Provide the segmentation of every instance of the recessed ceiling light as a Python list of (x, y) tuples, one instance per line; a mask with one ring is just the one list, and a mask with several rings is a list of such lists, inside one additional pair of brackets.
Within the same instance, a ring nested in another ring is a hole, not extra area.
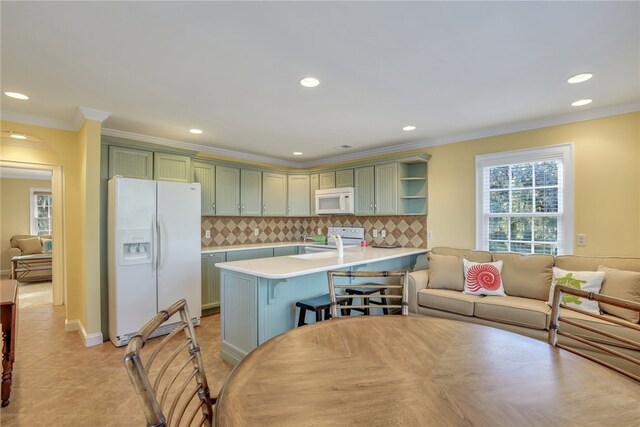
[(401, 129), (404, 131), (412, 131), (416, 129), (416, 126), (410, 125), (406, 126), (405, 126)]
[(28, 96), (20, 93), (14, 92), (4, 92), (5, 95), (16, 99), (24, 100), (28, 100), (29, 98)]
[(193, 128), (194, 129), (190, 129), (189, 132), (193, 134), (203, 134), (203, 131), (202, 130)]
[(11, 133), (10, 137), (16, 139), (22, 140), (26, 140), (27, 138), (27, 136), (23, 134)]
[(572, 76), (568, 79), (568, 83), (573, 84), (584, 82), (592, 78), (594, 74), (590, 73), (583, 73)]
[(592, 101), (591, 99), (581, 99), (583, 100), (579, 100), (572, 103), (571, 105), (576, 107), (581, 106), (587, 105), (593, 102)]
[(318, 86), (321, 83), (315, 78), (311, 77), (307, 77), (300, 80), (300, 83), (302, 86), (310, 88)]
[(297, 152), (293, 152), (294, 157), (295, 156), (300, 156), (304, 154), (301, 152), (295, 151)]

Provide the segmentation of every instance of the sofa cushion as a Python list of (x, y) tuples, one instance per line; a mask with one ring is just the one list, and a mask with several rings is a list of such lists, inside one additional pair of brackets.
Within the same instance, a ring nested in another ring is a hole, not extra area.
[(479, 262), (483, 263), (492, 261), (492, 257), (491, 252), (487, 251), (479, 251), (464, 249), (460, 249), (444, 247), (436, 247), (431, 250), (431, 253), (443, 255), (453, 255), (462, 257), (474, 262)]
[(493, 253), (493, 261), (503, 261), (503, 266), (501, 274), (506, 295), (535, 299), (545, 301), (548, 297), (551, 284), (552, 274), (552, 268), (554, 265), (554, 257), (550, 255), (534, 254), (536, 255), (525, 255), (513, 253)]
[[(547, 303), (551, 306), (553, 305), (554, 290), (556, 285), (561, 285), (593, 293), (599, 293), (601, 288), (605, 273), (601, 271), (600, 272), (588, 271), (569, 271), (561, 269), (557, 267), (553, 267), (553, 277)], [(596, 314), (600, 314), (599, 306), (597, 302), (576, 296), (567, 294), (563, 294), (562, 299), (562, 303), (569, 306)]]
[(479, 318), (531, 328), (544, 330), (547, 326), (547, 316), (551, 309), (545, 302), (536, 299), (508, 296), (503, 297), (495, 296), (487, 296), (475, 302), (474, 307), (474, 315)]
[(502, 269), (503, 262), (499, 261), (490, 263), (477, 263), (464, 259), (463, 262), (465, 282), (464, 283), (464, 293), (471, 295), (487, 295), (504, 296), (505, 294), (500, 273)]
[(446, 289), (462, 291), (464, 282), (462, 259), (460, 256), (452, 255), (442, 255), (431, 253), (429, 255), (429, 278), (428, 287), (432, 289)]
[[(606, 321), (606, 319), (615, 319), (619, 321), (619, 318), (609, 315), (603, 315), (596, 318), (580, 313), (575, 312), (570, 310), (560, 309), (560, 317), (575, 321), (576, 323), (592, 327), (602, 331), (623, 337), (636, 342), (640, 342), (640, 331), (636, 331), (629, 328), (616, 325)], [(633, 349), (634, 347), (615, 340), (560, 321), (559, 324), (561, 330), (565, 332), (574, 334), (581, 337), (590, 339), (596, 342), (618, 346)], [(548, 314), (548, 324), (550, 323), (551, 313)]]
[(564, 256), (557, 256), (555, 259), (555, 266), (565, 270), (580, 271), (597, 271), (599, 265), (611, 268), (630, 271), (640, 271), (640, 258), (622, 257), (595, 257), (573, 256), (566, 255)]
[[(598, 271), (603, 271), (605, 274), (600, 294), (614, 297), (638, 303), (640, 303), (640, 272), (627, 271), (609, 268), (602, 265), (598, 267)], [(640, 321), (640, 316), (638, 312), (603, 303), (599, 303), (600, 307), (603, 312), (611, 314), (632, 322), (637, 323)]]
[(482, 296), (468, 295), (458, 291), (439, 289), (421, 289), (418, 293), (418, 304), (421, 306), (459, 314), (469, 316), (473, 316), (474, 310), (474, 303), (483, 298)]
[(36, 254), (42, 254), (42, 244), (40, 238), (36, 237), (31, 238), (21, 239), (17, 240), (17, 244), (23, 255)]

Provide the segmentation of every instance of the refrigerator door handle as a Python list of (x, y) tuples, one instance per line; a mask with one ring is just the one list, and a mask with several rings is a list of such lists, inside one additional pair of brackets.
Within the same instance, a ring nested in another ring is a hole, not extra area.
[(151, 230), (152, 242), (152, 276), (154, 277), (156, 276), (157, 264), (157, 220), (156, 214), (152, 214)]
[(162, 254), (163, 250), (162, 239), (162, 216), (158, 215), (156, 222), (157, 234), (157, 272), (159, 277), (162, 268)]

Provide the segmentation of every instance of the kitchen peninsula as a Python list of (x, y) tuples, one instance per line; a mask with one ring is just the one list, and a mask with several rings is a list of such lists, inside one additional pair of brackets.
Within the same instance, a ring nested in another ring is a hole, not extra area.
[(344, 250), (344, 257), (339, 257), (335, 251), (219, 263), (215, 266), (221, 269), (221, 355), (223, 359), (235, 365), (241, 361), (250, 351), (271, 338), (295, 327), (296, 312), (295, 303), (300, 300), (321, 295), (328, 292), (327, 277), (326, 272), (330, 270), (359, 270), (364, 271), (413, 269), (417, 256), (428, 251), (423, 248), (400, 248), (388, 249), (369, 247), (351, 247)]

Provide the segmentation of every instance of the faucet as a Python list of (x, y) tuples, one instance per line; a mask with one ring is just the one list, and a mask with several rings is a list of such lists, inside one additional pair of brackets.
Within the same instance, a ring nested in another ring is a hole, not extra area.
[(329, 237), (334, 239), (335, 240), (339, 258), (343, 258), (344, 256), (344, 251), (343, 244), (341, 236), (340, 236), (336, 234), (333, 234)]

